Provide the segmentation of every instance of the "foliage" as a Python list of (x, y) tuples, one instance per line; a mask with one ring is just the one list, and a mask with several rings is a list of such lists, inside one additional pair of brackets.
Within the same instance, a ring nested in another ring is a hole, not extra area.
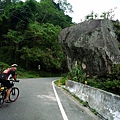
[(88, 106), (88, 102), (87, 101), (83, 101), (82, 103), (84, 107), (87, 107)]
[[(116, 29), (117, 40), (120, 42), (120, 22), (119, 21), (115, 21), (117, 22), (114, 22), (114, 25)], [(120, 50), (120, 45), (119, 48)]]
[[(100, 17), (104, 19), (107, 19), (112, 20), (114, 17), (115, 16), (114, 11), (113, 9), (108, 10), (110, 11), (105, 12), (104, 11)], [(114, 9), (116, 9), (115, 7)]]
[(95, 109), (91, 108), (90, 109), (95, 115), (99, 114)]
[(116, 8), (112, 9), (108, 10), (110, 11), (102, 12), (103, 13), (99, 16), (96, 12), (95, 14), (93, 11), (89, 14), (85, 16), (85, 20), (91, 20), (101, 18), (102, 19), (106, 19), (113, 20), (115, 15), (114, 12)]
[(40, 8), (40, 13), (38, 13), (37, 17), (36, 15), (36, 20), (40, 23), (46, 23), (48, 22), (54, 25), (58, 25), (62, 27), (60, 28), (65, 28), (71, 25), (69, 24), (72, 24), (72, 18), (67, 15), (64, 14), (64, 12), (57, 9), (56, 10), (56, 6), (53, 4), (54, 3), (49, 0), (42, 0), (40, 3), (39, 10)]
[(71, 25), (72, 23), (72, 18), (67, 15), (65, 15), (63, 10), (58, 10), (53, 2), (49, 0), (42, 0), (38, 2), (34, 0), (27, 0), (26, 2), (22, 2), (22, 1), (9, 4), (11, 5), (4, 6), (4, 13), (0, 13), (0, 54), (1, 62), (4, 61), (8, 64), (15, 63), (20, 64), (18, 65), (26, 69), (33, 70), (37, 70), (37, 67), (40, 63), (42, 71), (51, 72), (56, 72), (66, 71), (66, 68), (64, 64), (66, 64), (65, 56), (64, 56), (62, 48), (58, 40), (58, 36), (62, 28), (64, 28)]
[(27, 71), (23, 69), (18, 68), (17, 72), (16, 72), (18, 80), (20, 78), (38, 78), (39, 76), (37, 72), (33, 71)]
[[(49, 73), (42, 71), (35, 71), (31, 70), (25, 71), (27, 70), (20, 67), (19, 65), (16, 72), (18, 80), (20, 78), (33, 78), (44, 77), (48, 76), (49, 77), (55, 77), (60, 76), (58, 73), (58, 75), (50, 73)], [(0, 62), (0, 73), (4, 72), (2, 71), (5, 70), (6, 68), (10, 68), (11, 66), (3, 62)]]
[[(25, 61), (23, 65), (23, 63), (18, 63), (25, 66), (25, 68), (29, 68), (29, 67), (33, 61), (34, 63), (33, 67), (38, 66), (36, 65), (41, 64), (43, 68), (43, 70), (47, 70), (48, 71), (54, 69), (61, 69), (61, 64), (64, 60), (64, 55), (62, 51), (62, 49), (57, 39), (57, 37), (61, 29), (59, 26), (55, 26), (51, 24), (48, 23), (40, 25), (39, 23), (32, 23), (34, 24), (29, 24), (29, 26), (27, 30), (25, 30), (24, 34), (20, 34), (22, 33), (18, 31), (9, 30), (8, 34), (3, 36), (5, 37), (3, 38), (9, 39), (4, 43), (7, 45), (12, 46), (8, 48), (10, 49), (6, 54), (6, 56), (9, 55), (9, 56), (11, 55), (10, 52), (13, 51), (14, 56), (15, 54), (14, 62), (18, 62), (20, 58), (23, 61)], [(5, 51), (7, 51), (8, 47), (3, 48), (3, 47), (1, 48)], [(12, 57), (13, 56), (9, 57), (12, 58)], [(9, 60), (12, 61), (12, 59)], [(32, 41), (32, 45), (31, 43)], [(14, 48), (13, 46), (14, 44)]]
[(63, 77), (61, 78), (56, 81), (55, 80), (55, 84), (59, 86), (64, 85), (66, 85), (66, 83), (68, 79), (67, 77)]
[(2, 71), (11, 66), (9, 66), (9, 65), (3, 62), (0, 62), (0, 73), (2, 73)]
[(76, 66), (71, 70), (72, 71), (68, 73), (67, 77), (63, 77), (65, 78), (62, 80), (66, 81), (64, 82), (65, 84), (68, 79), (78, 82), (82, 82), (80, 83), (86, 84), (90, 86), (104, 90), (112, 93), (120, 95), (120, 64), (116, 64), (118, 65), (115, 65), (113, 70), (111, 74), (109, 74), (102, 76), (95, 76), (92, 78), (85, 78), (85, 77), (84, 73), (85, 74), (82, 70), (81, 72), (80, 66), (79, 68), (78, 65), (74, 65)]
[(66, 13), (67, 13), (70, 12), (68, 13), (73, 12), (72, 7), (73, 6), (69, 3), (67, 3), (67, 0), (57, 0), (57, 4), (56, 5), (60, 7), (58, 8), (62, 10)]
[(83, 83), (84, 81), (84, 74), (79, 65), (76, 64), (73, 68), (68, 74), (68, 78), (77, 82), (79, 82)]
[[(29, 33), (28, 33), (28, 29), (26, 32), (25, 30), (25, 36), (27, 36), (27, 43), (24, 44), (30, 47), (25, 47), (21, 49), (22, 54), (21, 59), (26, 60), (27, 57), (29, 59), (28, 63), (25, 64), (29, 65), (27, 67), (31, 64), (30, 62), (32, 61), (38, 63), (36, 64), (40, 63), (43, 70), (45, 69), (45, 70), (49, 71), (53, 69), (59, 69), (61, 66), (61, 62), (63, 61), (64, 57), (62, 51), (62, 49), (57, 39), (57, 35), (58, 35), (61, 29), (59, 26), (55, 26), (51, 24), (47, 23), (45, 24), (41, 24), (43, 25), (37, 24), (31, 24), (29, 28)], [(31, 38), (32, 37), (32, 45), (30, 37)], [(31, 36), (27, 35), (28, 34), (30, 34)], [(34, 48), (31, 46), (35, 46)], [(31, 31), (31, 34), (30, 33)]]
[[(27, 71), (19, 67), (18, 68), (17, 72), (16, 72), (18, 80), (20, 78), (34, 78), (38, 77), (38, 74), (34, 71)], [(11, 66), (3, 62), (0, 62), (0, 73), (1, 73), (6, 69), (11, 67)]]
[(109, 78), (106, 79), (106, 78), (99, 79), (97, 78), (95, 79), (87, 79), (87, 81), (88, 85), (93, 86), (93, 87), (101, 89), (112, 93), (120, 95), (120, 84), (119, 79), (117, 80), (115, 79), (113, 80)]
[(120, 29), (120, 23), (119, 22), (115, 22), (114, 25), (116, 27), (119, 29)]
[(104, 76), (97, 76), (92, 79), (88, 78), (87, 80), (87, 84), (94, 87), (107, 91), (112, 93), (120, 95), (120, 64), (116, 64), (118, 65), (115, 65), (113, 70), (111, 74), (108, 74)]
[(85, 15), (85, 20), (90, 20), (97, 19), (98, 15), (99, 14), (96, 14), (92, 11), (90, 15), (89, 13), (86, 17)]

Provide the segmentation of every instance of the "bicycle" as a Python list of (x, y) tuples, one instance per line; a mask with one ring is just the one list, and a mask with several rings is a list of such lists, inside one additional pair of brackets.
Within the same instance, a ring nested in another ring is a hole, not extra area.
[[(10, 92), (9, 101), (11, 102), (15, 102), (17, 99), (19, 95), (19, 88), (14, 86), (15, 84), (15, 82), (19, 82), (19, 80), (14, 81), (16, 80), (10, 80), (11, 84), (13, 84), (13, 85)], [(2, 107), (6, 98), (7, 90), (8, 89), (4, 86), (0, 87), (0, 109)]]

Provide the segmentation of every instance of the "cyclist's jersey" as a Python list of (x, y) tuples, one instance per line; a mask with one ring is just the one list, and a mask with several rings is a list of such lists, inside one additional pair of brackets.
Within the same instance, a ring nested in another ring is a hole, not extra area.
[(9, 68), (5, 70), (4, 70), (2, 74), (0, 76), (1, 80), (2, 79), (8, 80), (13, 77), (14, 78), (15, 77), (16, 78), (15, 74), (15, 70), (11, 69), (13, 68)]

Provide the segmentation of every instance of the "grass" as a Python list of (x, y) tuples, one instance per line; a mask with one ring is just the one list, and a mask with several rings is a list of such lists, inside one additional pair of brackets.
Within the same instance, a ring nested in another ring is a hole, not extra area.
[(60, 79), (55, 81), (55, 84), (60, 87), (62, 85), (66, 85), (66, 81), (68, 80), (67, 77), (61, 77)]
[(46, 77), (59, 77), (65, 74), (62, 73), (58, 74), (51, 73), (51, 72), (37, 71), (30, 71), (18, 68), (17, 72), (16, 73), (18, 78), (33, 78)]
[[(72, 96), (80, 103), (85, 107), (87, 107), (96, 115), (100, 115), (96, 110), (90, 107), (87, 101), (84, 101), (79, 98), (79, 97), (74, 94), (70, 93), (68, 89), (67, 91), (67, 89), (63, 87), (63, 89), (67, 92)], [(55, 81), (55, 83), (59, 88), (61, 85), (65, 85), (66, 84), (66, 80), (68, 80), (64, 77), (65, 78), (62, 78), (58, 80)], [(100, 116), (101, 118), (103, 117), (101, 116)]]
[(23, 71), (18, 71), (16, 72), (17, 76), (17, 78), (38, 78), (39, 76), (37, 72), (33, 71), (27, 71), (21, 70)]

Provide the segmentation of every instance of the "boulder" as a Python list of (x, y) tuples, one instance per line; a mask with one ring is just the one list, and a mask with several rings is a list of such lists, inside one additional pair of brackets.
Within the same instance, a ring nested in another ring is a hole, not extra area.
[(95, 20), (85, 21), (81, 23), (66, 28), (61, 31), (59, 36), (58, 37), (59, 40), (65, 53), (67, 58), (67, 62), (69, 70), (71, 70), (75, 65), (75, 63), (80, 64), (78, 65), (82, 68), (80, 69), (85, 69), (87, 75), (93, 76), (94, 75), (104, 75), (108, 72), (110, 73), (115, 64), (119, 64), (120, 62), (120, 52), (119, 48), (120, 44), (118, 40), (117, 41), (116, 29), (114, 25), (114, 21), (109, 20), (105, 20), (99, 19), (100, 20)]

